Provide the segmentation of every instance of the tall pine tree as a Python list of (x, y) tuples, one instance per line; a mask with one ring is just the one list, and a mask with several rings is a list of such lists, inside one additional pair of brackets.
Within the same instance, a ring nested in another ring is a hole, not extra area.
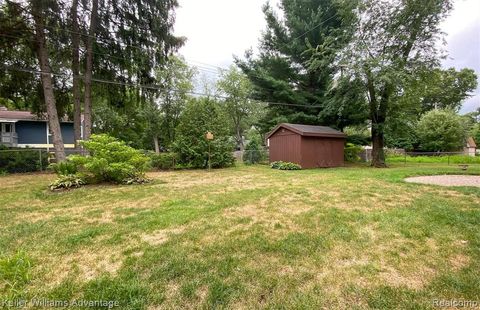
[[(282, 16), (278, 15), (275, 9), (267, 4), (263, 9), (267, 23), (267, 28), (262, 35), (259, 54), (256, 58), (251, 51), (247, 52), (244, 60), (237, 58), (236, 62), (254, 85), (253, 97), (260, 100), (283, 104), (269, 104), (269, 112), (266, 117), (261, 123), (263, 131), (268, 130), (278, 122), (289, 122), (309, 124), (327, 123), (338, 127), (334, 114), (333, 120), (326, 106), (329, 90), (332, 85), (335, 70), (332, 66), (336, 53), (348, 42), (352, 32), (354, 1), (316, 0), (282, 0), (279, 6)], [(312, 56), (316, 54), (316, 61), (312, 62)]]

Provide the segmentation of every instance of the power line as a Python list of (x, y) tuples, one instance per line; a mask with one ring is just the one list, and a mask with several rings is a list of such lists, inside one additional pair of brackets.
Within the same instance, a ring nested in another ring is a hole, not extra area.
[(312, 31), (318, 28), (326, 22), (332, 19), (338, 15), (338, 12), (336, 13), (327, 19), (318, 24), (309, 30), (308, 30), (300, 35), (294, 38), (293, 40), (296, 40), (302, 37)]
[[(92, 78), (92, 81), (102, 83), (113, 85), (126, 86), (146, 89), (159, 90), (165, 90), (162, 86), (158, 85), (149, 85), (129, 83), (107, 80), (95, 78)], [(64, 77), (69, 75), (59, 73), (42, 71), (15, 67), (6, 65), (7, 64), (1, 64), (1, 66), (8, 70), (24, 72), (32, 73), (37, 74), (50, 74), (54, 76), (62, 76)], [(274, 102), (263, 101), (252, 98), (247, 98), (251, 100), (272, 105), (286, 106), (293, 107), (316, 108), (323, 108), (319, 105), (310, 105), (294, 104)], [(185, 93), (193, 95), (202, 96), (210, 96), (210, 94), (203, 93), (191, 91), (185, 92)], [(214, 95), (214, 97), (225, 99), (229, 99), (229, 97), (220, 95)], [(180, 92), (180, 90), (174, 89), (169, 91)], [(83, 79), (84, 79), (84, 76), (78, 76)]]
[[(33, 42), (39, 42), (38, 40), (31, 38), (16, 36), (0, 33), (0, 36), (11, 38), (21, 39)], [(101, 55), (110, 57), (116, 59), (121, 60), (128, 61), (130, 60), (126, 58), (113, 55), (96, 51), (91, 52), (95, 55)], [(202, 71), (207, 72), (213, 74), (218, 74), (216, 75), (220, 74), (212, 68), (209, 68), (204, 66), (196, 65), (194, 64), (193, 66)], [(61, 47), (71, 51), (74, 49), (70, 46), (62, 46), (64, 47)], [(78, 51), (82, 51), (80, 47)], [(220, 70), (227, 70), (225, 69), (217, 69)]]
[[(204, 66), (193, 64), (195, 68), (206, 73), (213, 74), (219, 76), (220, 75), (219, 71), (224, 72), (228, 71), (229, 69), (218, 66), (205, 63), (193, 60), (188, 59), (184, 58), (187, 62), (204, 64), (212, 67), (214, 68), (210, 68)], [(107, 56), (112, 58), (126, 61), (127, 63), (132, 60), (122, 57), (96, 51), (91, 51), (95, 55), (100, 55)], [(12, 38), (23, 39), (34, 42), (40, 42), (32, 38), (26, 38), (22, 37), (3, 34), (0, 33), (0, 36), (3, 36)], [(250, 77), (261, 81), (263, 77), (257, 74), (250, 73), (249, 76)], [(271, 90), (276, 92), (277, 89), (270, 87), (265, 87), (264, 85), (263, 89)], [(69, 46), (63, 46), (61, 47), (72, 51), (73, 49)], [(80, 52), (86, 52), (83, 50), (79, 49)], [(217, 68), (218, 72), (212, 69)]]

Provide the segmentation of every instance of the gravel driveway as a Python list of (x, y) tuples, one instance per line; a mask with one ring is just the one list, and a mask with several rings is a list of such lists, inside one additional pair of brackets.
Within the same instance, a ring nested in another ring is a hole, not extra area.
[(433, 176), (428, 176), (410, 177), (405, 179), (406, 182), (414, 183), (429, 184), (445, 186), (471, 186), (480, 187), (480, 176), (468, 175), (437, 175)]

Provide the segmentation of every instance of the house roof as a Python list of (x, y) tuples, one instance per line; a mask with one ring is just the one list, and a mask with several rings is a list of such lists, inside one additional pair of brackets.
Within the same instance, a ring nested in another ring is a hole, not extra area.
[(284, 128), (303, 136), (325, 137), (346, 138), (346, 134), (342, 132), (329, 127), (323, 126), (304, 125), (300, 124), (280, 123), (282, 124), (277, 125), (273, 130), (268, 133), (267, 138), (269, 138), (276, 132), (281, 128)]
[[(45, 113), (40, 115), (35, 114), (28, 111), (9, 110), (4, 107), (0, 107), (0, 121), (7, 122), (15, 122), (23, 120), (36, 121), (45, 121), (47, 120), (47, 116)], [(59, 120), (62, 122), (68, 122), (68, 118), (69, 117), (65, 116)], [(82, 114), (82, 118), (83, 120), (83, 116)]]
[(469, 147), (476, 148), (476, 144), (473, 138), (472, 137), (468, 137), (467, 140), (467, 147)]
[(39, 117), (39, 116), (28, 111), (15, 111), (3, 110), (4, 109), (0, 110), (0, 119), (11, 120), (16, 120), (14, 121), (23, 120), (44, 120), (44, 118)]

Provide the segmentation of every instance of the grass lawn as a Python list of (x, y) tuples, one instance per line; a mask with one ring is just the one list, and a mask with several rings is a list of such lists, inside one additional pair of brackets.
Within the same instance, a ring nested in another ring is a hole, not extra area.
[[(121, 309), (194, 308), (313, 308), (340, 309), (347, 308), (412, 309), (433, 308), (433, 300), (480, 300), (480, 188), (432, 186), (404, 183), (402, 178), (413, 175), (461, 172), (457, 165), (416, 164), (382, 169), (360, 167), (290, 171), (272, 170), (265, 166), (239, 167), (210, 171), (182, 171), (151, 173), (154, 183), (134, 186), (91, 186), (67, 192), (51, 193), (45, 189), (54, 176), (46, 174), (0, 176), (0, 299), (45, 298), (52, 300), (117, 300)], [(471, 167), (467, 172), (480, 174), (480, 167)]]

